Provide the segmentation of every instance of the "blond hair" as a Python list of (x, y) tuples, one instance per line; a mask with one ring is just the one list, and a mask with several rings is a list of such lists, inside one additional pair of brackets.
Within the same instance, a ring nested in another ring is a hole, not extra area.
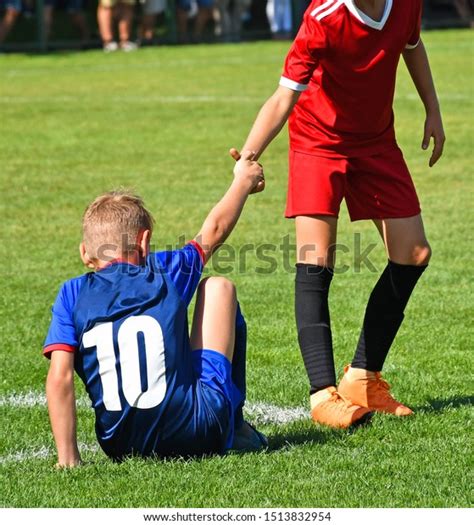
[(86, 209), (83, 216), (83, 240), (88, 256), (92, 259), (101, 259), (104, 251), (114, 251), (119, 255), (126, 255), (132, 252), (136, 247), (137, 237), (140, 231), (147, 230), (152, 231), (154, 219), (150, 213), (145, 207), (142, 198), (130, 191), (125, 189), (111, 191), (97, 197)]

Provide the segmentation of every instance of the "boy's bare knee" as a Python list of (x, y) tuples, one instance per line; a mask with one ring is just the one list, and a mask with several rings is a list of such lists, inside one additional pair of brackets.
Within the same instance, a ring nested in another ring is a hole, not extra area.
[(207, 296), (211, 295), (219, 297), (229, 297), (236, 298), (236, 289), (234, 283), (228, 279), (224, 277), (216, 276), (208, 277), (202, 280), (199, 286), (199, 292), (203, 293), (204, 291)]
[(427, 266), (431, 258), (432, 252), (430, 245), (427, 242), (426, 244), (415, 247), (412, 253), (412, 260), (413, 258), (412, 264), (418, 266)]

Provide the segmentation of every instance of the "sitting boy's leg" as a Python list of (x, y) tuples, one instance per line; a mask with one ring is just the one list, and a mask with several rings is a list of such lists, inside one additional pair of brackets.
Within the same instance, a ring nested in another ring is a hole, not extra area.
[(425, 235), (421, 215), (404, 219), (389, 219), (375, 222), (384, 240), (389, 260), (385, 269), (371, 294), (367, 307), (359, 341), (351, 367), (346, 369), (346, 374), (339, 387), (340, 392), (359, 404), (373, 409), (398, 415), (410, 415), (412, 411), (393, 399), (389, 392), (387, 383), (381, 379), (380, 373), (392, 343), (404, 318), (404, 311), (415, 286), (428, 264), (431, 254), (431, 250)]
[(231, 370), (225, 390), (225, 394), (232, 406), (233, 420), (231, 425), (235, 430), (233, 438), (229, 444), (233, 448), (252, 450), (260, 449), (267, 444), (265, 437), (243, 420), (243, 409), (246, 393), (246, 351), (247, 329), (245, 321), (237, 301), (235, 287), (230, 281), (222, 277), (210, 277), (201, 282), (198, 291), (191, 335), (191, 346), (194, 351), (204, 351), (211, 350), (225, 356), (232, 364)]
[(244, 421), (243, 410), (246, 398), (246, 360), (247, 338), (247, 327), (245, 319), (241, 311), (239, 303), (237, 303), (237, 308), (235, 324), (235, 341), (233, 358), (232, 363), (232, 381), (236, 391), (236, 397), (239, 401), (235, 404), (234, 417), (235, 430), (233, 448), (235, 450), (258, 450), (268, 445), (267, 438), (248, 423)]
[(235, 323), (237, 307), (236, 290), (232, 282), (222, 277), (210, 277), (203, 280), (200, 284), (198, 290), (191, 334), (191, 346), (193, 350), (210, 349), (223, 355), (232, 363), (235, 339)]

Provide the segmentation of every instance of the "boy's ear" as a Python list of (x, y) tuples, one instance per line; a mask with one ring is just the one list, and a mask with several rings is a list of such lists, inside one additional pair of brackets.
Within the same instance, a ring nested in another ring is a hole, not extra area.
[(143, 230), (139, 232), (136, 243), (139, 251), (139, 255), (143, 258), (146, 258), (150, 252), (151, 231), (147, 229), (148, 230)]
[(93, 269), (95, 269), (95, 266), (92, 260), (87, 253), (85, 245), (83, 241), (82, 240), (79, 246), (80, 256), (83, 263), (86, 267)]

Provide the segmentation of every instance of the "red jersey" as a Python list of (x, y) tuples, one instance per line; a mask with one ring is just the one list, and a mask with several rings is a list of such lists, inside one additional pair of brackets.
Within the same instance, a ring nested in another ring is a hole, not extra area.
[(402, 52), (407, 48), (415, 48), (420, 40), (422, 0), (386, 0), (384, 12), (380, 21), (375, 21), (358, 9), (353, 0), (314, 0), (304, 15), (303, 23), (287, 55), (280, 84), (296, 91), (303, 91), (289, 119), (290, 143), (291, 150), (329, 157), (353, 157), (375, 155), (395, 145), (393, 105), (397, 66)]

